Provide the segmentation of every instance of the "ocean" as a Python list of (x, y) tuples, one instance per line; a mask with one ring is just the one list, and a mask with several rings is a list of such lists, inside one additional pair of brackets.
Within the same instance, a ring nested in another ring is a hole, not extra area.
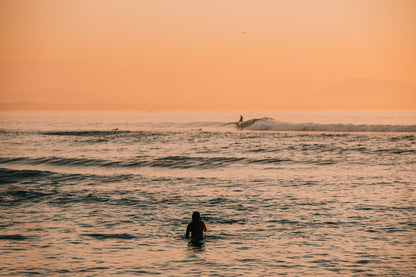
[[(236, 123), (241, 115), (236, 112), (0, 112), (0, 276), (7, 276), (244, 276), (416, 276), (416, 111), (387, 111), (382, 112), (243, 112), (243, 124)], [(199, 211), (208, 228), (203, 245), (190, 245), (184, 235), (193, 211)]]

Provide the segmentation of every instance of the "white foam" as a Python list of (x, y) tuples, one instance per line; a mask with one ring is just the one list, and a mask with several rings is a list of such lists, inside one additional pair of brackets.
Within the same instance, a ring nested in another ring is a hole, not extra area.
[(416, 125), (382, 125), (354, 124), (331, 124), (309, 123), (295, 123), (279, 121), (269, 117), (262, 117), (264, 118), (248, 120), (243, 128), (249, 130), (262, 130), (285, 131), (317, 131), (340, 132), (416, 132)]

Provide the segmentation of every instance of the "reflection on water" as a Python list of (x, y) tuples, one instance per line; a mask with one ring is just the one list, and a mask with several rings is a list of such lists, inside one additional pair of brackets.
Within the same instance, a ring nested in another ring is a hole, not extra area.
[(205, 249), (205, 242), (201, 241), (192, 241), (192, 240), (188, 242), (188, 249), (190, 249), (194, 251), (204, 251)]
[[(19, 128), (28, 127), (31, 132), (0, 131), (0, 276), (56, 275), (79, 276), (127, 276), (136, 275), (199, 276), (273, 276), (278, 275), (303, 276), (364, 275), (389, 276), (414, 276), (416, 260), (415, 234), (416, 202), (415, 172), (416, 136), (411, 133), (238, 132), (234, 130), (220, 130), (201, 132), (170, 130), (150, 127), (144, 131), (113, 132), (87, 131), (66, 133), (66, 123), (43, 121), (41, 116), (38, 122), (19, 122)], [(184, 237), (190, 214), (196, 210), (200, 211), (208, 228), (203, 244), (190, 244)], [(100, 122), (102, 128), (115, 128), (110, 122)], [(32, 132), (36, 125), (43, 132)]]

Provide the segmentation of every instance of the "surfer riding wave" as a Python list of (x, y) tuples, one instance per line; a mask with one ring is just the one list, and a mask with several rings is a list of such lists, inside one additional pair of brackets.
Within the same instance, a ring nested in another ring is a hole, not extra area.
[(363, 124), (341, 123), (317, 123), (309, 122), (299, 123), (280, 121), (270, 117), (256, 118), (243, 121), (243, 115), (240, 115), (240, 120), (236, 122), (232, 122), (227, 124), (234, 124), (239, 129), (255, 130), (262, 131), (260, 130), (283, 131), (313, 131), (336, 132), (416, 132), (416, 125), (401, 125), (379, 124)]

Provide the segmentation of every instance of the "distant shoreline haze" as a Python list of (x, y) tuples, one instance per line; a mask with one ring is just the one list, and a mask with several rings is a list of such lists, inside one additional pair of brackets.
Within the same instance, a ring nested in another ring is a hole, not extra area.
[(89, 110), (98, 111), (134, 110), (143, 111), (198, 110), (416, 110), (416, 86), (394, 80), (349, 79), (343, 82), (337, 82), (330, 86), (308, 93), (293, 93), (282, 97), (270, 95), (258, 95), (254, 92), (247, 98), (243, 95), (239, 98), (232, 101), (222, 100), (214, 94), (211, 100), (205, 101), (190, 97), (187, 102), (173, 101), (169, 103), (160, 99), (159, 103), (155, 96), (150, 102), (140, 101), (141, 93), (132, 96), (129, 102), (128, 94), (118, 93), (122, 97), (117, 97), (115, 92), (112, 101), (104, 99), (97, 93), (94, 100), (79, 93), (62, 90), (45, 90), (34, 93), (4, 93), (0, 102), (0, 111), (49, 111), (53, 110), (74, 111), (85, 111)]

